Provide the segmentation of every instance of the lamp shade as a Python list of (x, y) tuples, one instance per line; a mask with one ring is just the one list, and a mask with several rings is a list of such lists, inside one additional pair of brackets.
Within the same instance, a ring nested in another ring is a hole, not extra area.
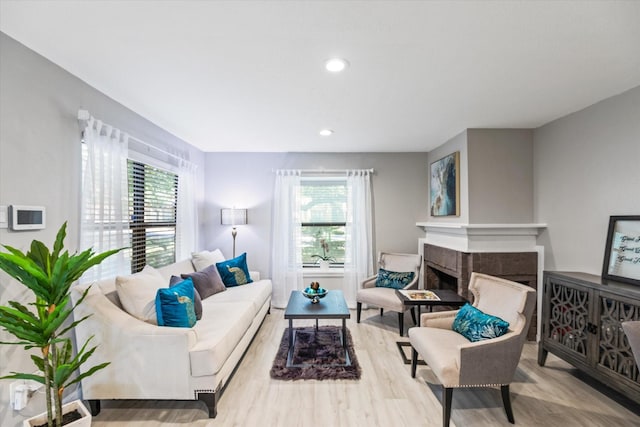
[(247, 225), (247, 209), (225, 208), (221, 208), (221, 225), (230, 225), (234, 226), (239, 225)]

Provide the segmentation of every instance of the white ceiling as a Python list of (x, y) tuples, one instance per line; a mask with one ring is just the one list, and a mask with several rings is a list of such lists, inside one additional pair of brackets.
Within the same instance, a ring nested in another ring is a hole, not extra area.
[[(24, 1), (0, 0), (0, 29), (104, 93), (163, 128), (205, 151), (284, 151), (351, 152), (429, 151), (468, 127), (534, 128), (640, 84), (640, 1), (479, 1), (154, 1)], [(333, 75), (323, 69), (324, 60), (335, 56), (347, 58), (351, 65), (343, 74)], [(319, 137), (318, 130), (331, 127), (336, 133), (330, 137)]]

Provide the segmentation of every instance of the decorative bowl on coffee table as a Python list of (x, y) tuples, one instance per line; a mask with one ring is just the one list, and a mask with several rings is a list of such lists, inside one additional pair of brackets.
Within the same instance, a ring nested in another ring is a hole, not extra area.
[(326, 296), (328, 292), (327, 290), (323, 288), (319, 288), (315, 290), (310, 287), (306, 287), (302, 292), (303, 295), (307, 298), (311, 300), (311, 303), (315, 304), (319, 302), (320, 299), (325, 297)]

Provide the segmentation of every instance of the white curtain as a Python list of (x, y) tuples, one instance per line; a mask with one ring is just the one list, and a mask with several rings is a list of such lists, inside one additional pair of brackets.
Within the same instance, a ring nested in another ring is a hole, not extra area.
[[(81, 222), (80, 245), (82, 250), (92, 248), (97, 253), (130, 245), (128, 221), (127, 157), (129, 135), (90, 117), (83, 132), (85, 148), (82, 183)], [(125, 252), (121, 251), (85, 273), (83, 282), (95, 281), (101, 278), (130, 273), (130, 261), (125, 258)]]
[(302, 255), (300, 251), (301, 223), (299, 216), (300, 208), (300, 171), (290, 170), (278, 170), (276, 174), (274, 197), (273, 222), (272, 275), (273, 288), (272, 301), (273, 306), (279, 308), (286, 307), (291, 291), (302, 289), (303, 280), (302, 273)]
[(349, 170), (347, 174), (347, 213), (346, 238), (343, 292), (347, 303), (350, 308), (356, 308), (356, 293), (362, 281), (373, 274), (373, 246), (372, 231), (373, 227), (371, 181), (371, 170)]
[(197, 166), (192, 163), (185, 160), (180, 161), (178, 176), (178, 187), (176, 245), (176, 261), (184, 260), (191, 257), (191, 253), (197, 249), (197, 226), (198, 222), (197, 207), (195, 197), (196, 173)]

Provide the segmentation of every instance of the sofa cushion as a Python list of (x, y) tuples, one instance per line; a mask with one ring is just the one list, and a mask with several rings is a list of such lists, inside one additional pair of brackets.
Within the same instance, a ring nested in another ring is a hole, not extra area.
[(251, 301), (253, 304), (254, 314), (257, 315), (259, 311), (272, 294), (272, 284), (271, 280), (265, 279), (266, 280), (255, 281), (250, 284), (243, 286), (228, 287), (226, 292), (218, 294), (214, 297), (215, 302)]
[(166, 286), (165, 281), (159, 272), (154, 268), (150, 266), (145, 266), (143, 270), (132, 275), (116, 277), (116, 289), (121, 303), (126, 312), (139, 319), (153, 324), (157, 324), (155, 301), (157, 290)]
[(508, 331), (509, 323), (498, 317), (487, 314), (467, 303), (459, 310), (453, 322), (452, 329), (462, 335), (470, 341), (473, 342), (500, 337)]
[(415, 272), (396, 272), (387, 270), (380, 268), (376, 279), (375, 286), (378, 287), (384, 287), (396, 289), (402, 289), (408, 285), (412, 282), (415, 276)]
[[(202, 318), (203, 309), (200, 295), (194, 286), (194, 308), (197, 321)], [(188, 280), (177, 276), (171, 276), (170, 283), (170, 287), (176, 286), (181, 283), (185, 280)]]
[(234, 286), (246, 284), (252, 282), (249, 271), (247, 267), (246, 257), (246, 253), (243, 254), (235, 258), (222, 262), (216, 263), (216, 266), (225, 285), (226, 286)]
[(196, 252), (192, 253), (192, 264), (196, 271), (200, 271), (211, 265), (221, 262), (225, 261), (224, 255), (222, 253), (219, 249), (212, 251), (206, 251)]
[(253, 305), (250, 301), (218, 302), (217, 296), (203, 301), (204, 319), (196, 324), (193, 329), (197, 336), (197, 342), (194, 347), (190, 349), (189, 354), (191, 365), (191, 375), (195, 377), (215, 374), (219, 371), (251, 325), (255, 316)]
[(211, 265), (200, 271), (181, 275), (182, 279), (190, 278), (192, 279), (195, 287), (203, 300), (210, 296), (223, 291), (226, 289), (215, 265)]
[(183, 327), (188, 328), (193, 327), (196, 323), (196, 318), (194, 301), (195, 299), (193, 282), (189, 277), (183, 281), (169, 288), (162, 288), (157, 290), (156, 299), (156, 304), (157, 321), (159, 326)]

